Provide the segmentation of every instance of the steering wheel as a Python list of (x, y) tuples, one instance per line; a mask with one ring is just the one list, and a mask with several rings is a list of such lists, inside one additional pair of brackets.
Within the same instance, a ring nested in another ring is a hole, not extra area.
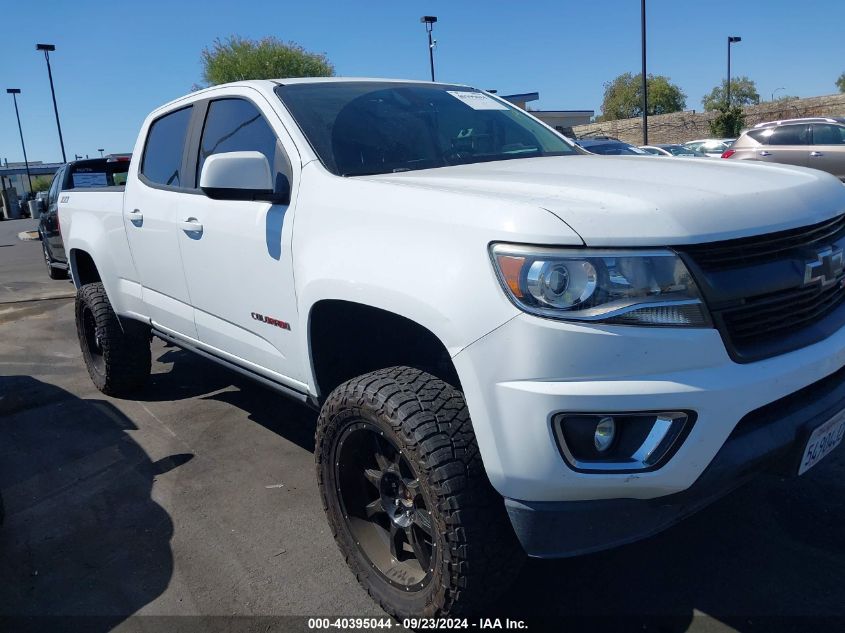
[(473, 156), (474, 152), (468, 149), (457, 149), (453, 148), (443, 152), (443, 157), (446, 162), (450, 164), (460, 164)]

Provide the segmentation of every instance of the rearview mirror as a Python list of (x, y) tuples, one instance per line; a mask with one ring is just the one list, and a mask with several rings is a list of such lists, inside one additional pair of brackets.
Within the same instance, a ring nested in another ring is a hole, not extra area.
[(215, 154), (208, 157), (203, 164), (200, 176), (200, 188), (210, 199), (264, 201), (276, 204), (290, 204), (290, 183), (283, 174), (278, 174), (274, 183), (269, 164), (266, 157), (258, 151), (241, 151)]

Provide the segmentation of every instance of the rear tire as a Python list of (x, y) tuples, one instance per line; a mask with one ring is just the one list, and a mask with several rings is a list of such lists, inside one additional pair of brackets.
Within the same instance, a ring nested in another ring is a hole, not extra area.
[(67, 279), (68, 275), (66, 269), (56, 267), (53, 263), (47, 244), (43, 236), (41, 240), (44, 259), (45, 261), (49, 277), (56, 280)]
[(506, 590), (525, 559), (508, 519), (502, 499), (489, 483), (481, 459), (463, 394), (433, 375), (407, 367), (393, 367), (364, 375), (338, 386), (326, 400), (318, 419), (315, 452), (319, 485), (327, 518), (340, 549), (359, 582), (385, 611), (400, 620), (406, 617), (468, 616), (476, 613)]
[(121, 323), (111, 306), (102, 283), (98, 282), (84, 285), (77, 290), (75, 306), (77, 332), (85, 363), (92, 381), (101, 392), (113, 396), (129, 395), (143, 387), (149, 377), (151, 366), (150, 335), (148, 327), (136, 322)]

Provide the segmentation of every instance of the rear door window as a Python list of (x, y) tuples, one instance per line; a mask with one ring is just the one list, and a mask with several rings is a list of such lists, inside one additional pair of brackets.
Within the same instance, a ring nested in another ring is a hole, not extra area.
[(813, 124), (812, 129), (813, 145), (838, 145), (845, 144), (845, 126), (840, 126), (829, 124)]
[(141, 167), (141, 174), (153, 183), (162, 185), (179, 187), (182, 183), (181, 169), (186, 136), (192, 111), (192, 106), (172, 112), (154, 121), (150, 128), (147, 139)]
[(765, 130), (768, 134), (768, 145), (807, 145), (809, 142), (809, 130), (805, 123), (800, 125), (785, 125), (778, 127)]

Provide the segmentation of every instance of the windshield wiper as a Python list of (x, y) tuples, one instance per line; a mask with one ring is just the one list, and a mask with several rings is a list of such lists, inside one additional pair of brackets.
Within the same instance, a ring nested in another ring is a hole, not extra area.
[(346, 172), (341, 174), (342, 177), (369, 176), (372, 175), (382, 175), (389, 172), (379, 171), (373, 171), (371, 172)]

